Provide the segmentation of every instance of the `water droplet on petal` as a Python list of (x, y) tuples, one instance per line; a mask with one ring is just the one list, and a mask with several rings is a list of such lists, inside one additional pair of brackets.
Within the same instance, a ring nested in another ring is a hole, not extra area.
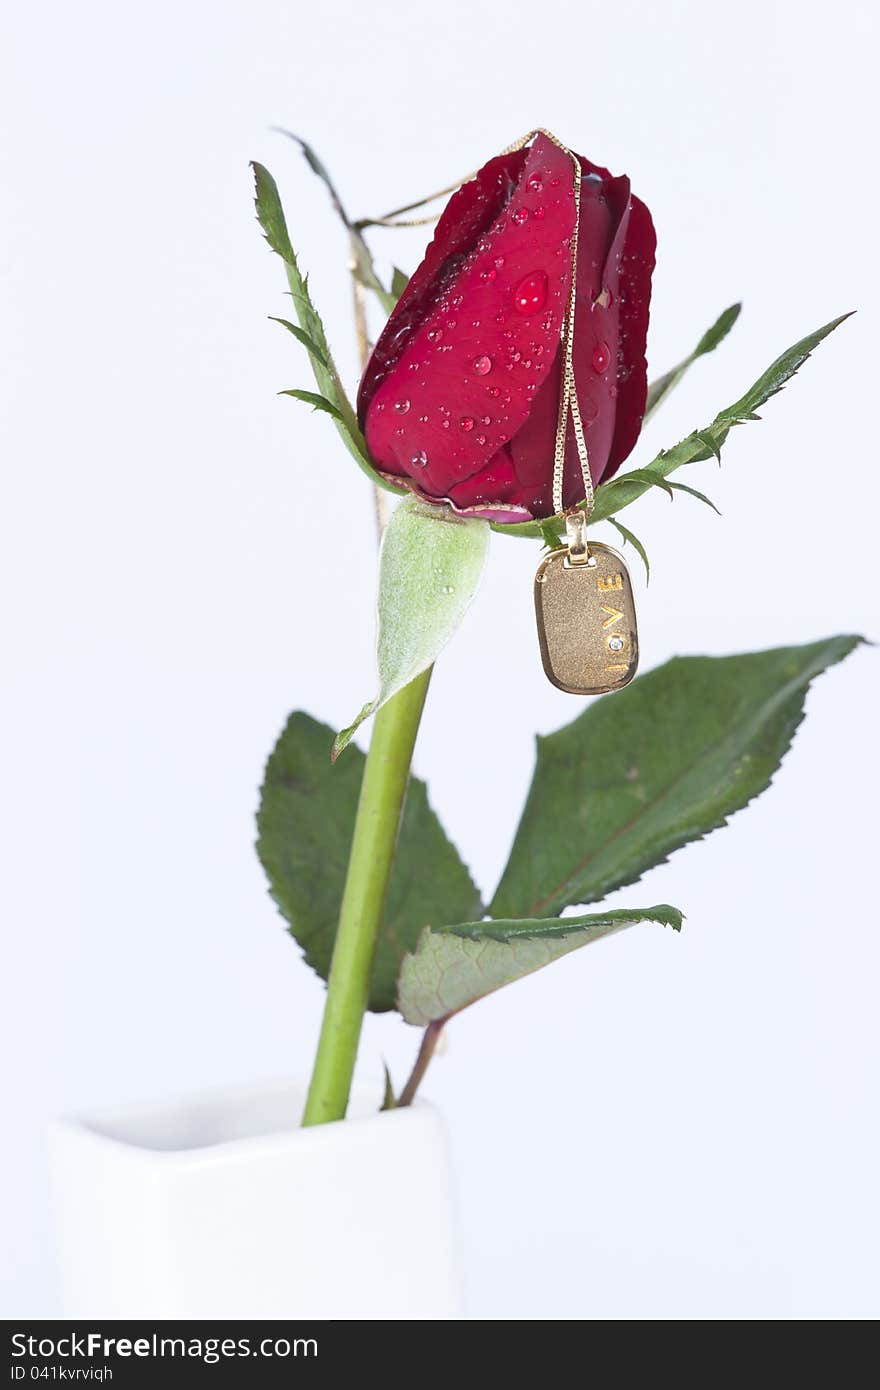
[(535, 173), (530, 178), (528, 181), (528, 185), (529, 189), (535, 192), (541, 192), (543, 189), (543, 183), (539, 174)]
[(473, 362), (473, 369), (476, 374), (480, 376), (485, 376), (491, 371), (493, 363), (491, 358), (487, 355), (479, 355)]
[(429, 331), (427, 335), (428, 340), (433, 343), (439, 342), (443, 336), (443, 330), (438, 328)]
[(598, 416), (598, 406), (595, 400), (589, 396), (585, 396), (579, 399), (580, 414), (583, 424), (591, 424)]
[(511, 215), (513, 220), (517, 225), (521, 225), (525, 223), (529, 216), (529, 210), (524, 207), (516, 208)]
[(441, 423), (441, 428), (448, 429), (450, 426), (450, 422), (448, 419), (444, 419)]
[(500, 270), (504, 266), (505, 262), (505, 258), (502, 256), (497, 256), (494, 261), (495, 268)]
[(481, 252), (487, 252), (490, 248), (490, 242), (486, 238), (482, 238), (478, 243), (478, 247), (477, 249)]
[(465, 432), (470, 432), (474, 426), (474, 419), (469, 416), (462, 416), (459, 422), (460, 428)]
[(427, 454), (423, 449), (413, 454), (410, 460), (410, 464), (412, 467), (423, 468), (427, 466), (428, 460)]
[(481, 423), (486, 426), (491, 425), (491, 416), (487, 415), (481, 417)]
[(515, 288), (513, 298), (514, 306), (520, 314), (529, 315), (539, 312), (546, 304), (548, 285), (548, 277), (544, 271), (539, 270), (529, 274), (523, 278)]
[(486, 436), (481, 434), (476, 437), (476, 441), (480, 446), (485, 445), (487, 441)]
[(452, 300), (452, 306), (455, 308), (459, 308), (463, 302), (463, 295), (459, 294), (454, 296)]
[(494, 281), (497, 273), (494, 268), (487, 268), (482, 271), (480, 277), (482, 281), (489, 282)]
[(394, 410), (399, 414), (404, 414), (410, 410), (410, 403), (409, 399), (401, 399), (394, 403)]
[(537, 206), (533, 211), (533, 218), (536, 220), (542, 220), (545, 215), (545, 209), (541, 206)]
[(596, 347), (593, 353), (592, 360), (592, 364), (594, 371), (601, 375), (609, 366), (611, 358), (610, 349), (606, 343), (600, 342)]

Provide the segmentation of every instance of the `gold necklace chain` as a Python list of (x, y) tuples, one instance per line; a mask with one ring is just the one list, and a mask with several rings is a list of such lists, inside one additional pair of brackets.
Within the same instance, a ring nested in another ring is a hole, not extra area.
[[(555, 441), (552, 498), (556, 516), (565, 515), (563, 500), (564, 466), (569, 416), (572, 424), (585, 493), (583, 505), (569, 510), (580, 511), (586, 518), (591, 514), (594, 504), (594, 493), (589, 462), (589, 458), (577, 396), (573, 360), (576, 308), (578, 243), (580, 226), (581, 183), (582, 172), (578, 157), (549, 131), (543, 128), (535, 128), (500, 152), (501, 156), (521, 151), (540, 133), (570, 158), (573, 166), (573, 190), (575, 209), (575, 221), (570, 243), (570, 293), (560, 332), (560, 349), (562, 356), (562, 378)], [(439, 215), (403, 221), (398, 215), (415, 209), (453, 192), (474, 177), (473, 173), (462, 180), (427, 197), (379, 218), (362, 220), (357, 226), (414, 227), (428, 225), (438, 220)]]

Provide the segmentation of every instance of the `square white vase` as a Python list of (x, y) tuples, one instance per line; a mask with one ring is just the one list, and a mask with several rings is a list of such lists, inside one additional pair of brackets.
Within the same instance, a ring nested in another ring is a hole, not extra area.
[(64, 1312), (69, 1318), (350, 1319), (447, 1319), (463, 1317), (455, 1215), (446, 1135), (438, 1113), (427, 1104), (377, 1114), (377, 1092), (354, 1094), (347, 1121), (304, 1129), (298, 1127), (305, 1093), (290, 1082), (189, 1097), (167, 1105), (116, 1110), (57, 1123), (51, 1130), (51, 1164), (57, 1204)]

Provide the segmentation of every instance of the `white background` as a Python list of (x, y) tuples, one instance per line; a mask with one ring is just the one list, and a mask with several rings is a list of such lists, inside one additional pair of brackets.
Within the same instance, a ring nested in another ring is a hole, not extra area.
[[(734, 432), (723, 465), (697, 464), (686, 480), (712, 493), (724, 519), (686, 498), (647, 497), (625, 517), (648, 544), (655, 568), (649, 591), (637, 576), (645, 668), (677, 652), (729, 653), (853, 630), (877, 634), (876, 610), (876, 10), (866, 3), (615, 4), (222, 3), (10, 6), (2, 42), (3, 491), (3, 1066), (4, 1314), (51, 1315), (56, 1309), (42, 1143), (45, 1120), (55, 1113), (306, 1070), (324, 994), (270, 904), (251, 844), (260, 767), (289, 709), (299, 706), (338, 726), (370, 693), (374, 549), (370, 492), (326, 421), (274, 391), (310, 382), (302, 351), (265, 317), (285, 313), (282, 272), (253, 223), (248, 159), (261, 158), (278, 174), (295, 243), (347, 375), (355, 380), (343, 234), (295, 148), (267, 128), (286, 123), (314, 141), (357, 214), (375, 213), (455, 180), (537, 122), (593, 158), (629, 175), (653, 211), (660, 239), (649, 355), (656, 373), (679, 358), (726, 303), (744, 298), (741, 324), (659, 412), (632, 460), (642, 463), (738, 396), (783, 347), (845, 309), (860, 308), (755, 424)], [(793, 749), (771, 790), (723, 831), (679, 854), (619, 901), (680, 903), (686, 930), (638, 929), (569, 959), (461, 1016), (427, 1086), (447, 1116), (456, 1154), (473, 1314), (489, 1318), (838, 1318), (876, 1315), (877, 1158), (875, 653), (866, 648), (817, 684)], [(533, 735), (569, 720), (580, 706), (544, 682), (530, 613), (535, 546), (496, 538), (485, 587), (436, 674), (416, 761), (441, 816), (487, 891), (501, 869), (530, 774)], [(376, 1077), (383, 1055), (402, 1080), (418, 1039), (387, 1016), (365, 1028), (361, 1073)], [(380, 232), (376, 253), (413, 269), (424, 233)]]

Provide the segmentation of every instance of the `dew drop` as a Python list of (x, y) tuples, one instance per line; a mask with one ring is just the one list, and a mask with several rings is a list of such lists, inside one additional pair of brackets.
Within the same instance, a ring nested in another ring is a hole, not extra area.
[(529, 216), (529, 210), (524, 207), (516, 208), (511, 215), (513, 220), (517, 225), (521, 225), (525, 223)]
[(419, 450), (410, 458), (410, 465), (419, 468), (427, 467), (428, 459), (427, 453), (423, 450)]
[(498, 386), (493, 386), (486, 389), (490, 397), (497, 398), (500, 394)]
[(528, 181), (528, 186), (531, 191), (535, 192), (539, 192), (543, 191), (543, 181), (538, 173), (532, 175)]
[(463, 295), (459, 294), (452, 298), (452, 305), (454, 308), (458, 308), (462, 305), (463, 301)]
[(481, 446), (485, 445), (487, 441), (486, 436), (481, 434), (481, 435), (476, 436), (476, 442)]
[(442, 586), (442, 592), (447, 595), (450, 595), (454, 593), (454, 586), (448, 585), (449, 584)]
[(422, 414), (419, 418), (420, 423), (427, 423), (429, 418), (427, 414)]
[(537, 206), (533, 211), (532, 217), (536, 220), (542, 220), (545, 215), (545, 210), (543, 206)]
[(459, 422), (460, 428), (465, 432), (470, 432), (474, 426), (474, 419), (469, 416), (462, 416)]
[(600, 341), (597, 345), (593, 353), (592, 360), (592, 365), (595, 372), (599, 374), (603, 373), (609, 366), (611, 358), (610, 349), (606, 343)]
[(395, 402), (394, 407), (395, 412), (399, 414), (404, 414), (408, 412), (410, 408), (410, 403), (409, 399), (402, 399)]
[(581, 419), (584, 424), (590, 424), (598, 417), (598, 406), (595, 400), (589, 396), (584, 396), (579, 402)]
[(485, 426), (489, 426), (491, 423), (491, 416), (487, 415), (481, 417), (481, 423)]
[(482, 238), (478, 243), (478, 247), (477, 248), (479, 251), (484, 253), (490, 249), (490, 242), (486, 238)]
[(547, 301), (548, 277), (544, 271), (539, 270), (526, 275), (515, 288), (513, 298), (514, 306), (519, 313), (526, 316), (536, 313), (543, 309)]
[(481, 355), (474, 359), (472, 366), (475, 373), (480, 376), (485, 376), (491, 371), (493, 363), (491, 358), (487, 355)]
[(441, 423), (441, 427), (445, 429), (449, 429), (450, 425), (450, 421), (448, 419), (444, 419)]
[(433, 343), (439, 342), (443, 336), (443, 330), (438, 328), (429, 331), (427, 335), (428, 340)]
[(481, 280), (485, 282), (490, 282), (495, 280), (497, 272), (494, 268), (487, 268), (482, 271), (480, 275)]
[(502, 269), (505, 263), (505, 258), (502, 256), (497, 256), (494, 261), (494, 265), (497, 270)]

